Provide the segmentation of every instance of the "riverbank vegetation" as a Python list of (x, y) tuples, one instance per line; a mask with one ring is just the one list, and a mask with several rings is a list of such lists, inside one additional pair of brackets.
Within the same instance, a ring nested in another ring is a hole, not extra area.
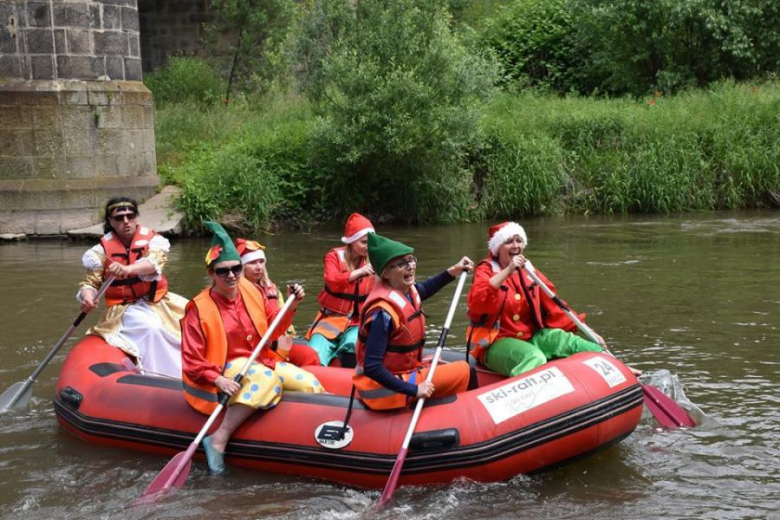
[[(774, 79), (780, 55), (778, 37), (770, 28), (780, 20), (775, 4), (761, 0), (734, 2), (728, 24), (714, 25), (730, 2), (703, 2), (685, 12), (678, 9), (639, 20), (656, 3), (643, 0), (611, 2), (609, 8), (593, 0), (528, 0), (488, 2), (488, 13), (465, 1), (401, 0), (389, 3), (336, 0), (291, 3), (280, 0), (264, 4), (298, 8), (263, 12), (266, 20), (282, 14), (241, 59), (274, 72), (250, 75), (234, 59), (221, 69), (218, 61), (174, 57), (167, 68), (146, 77), (155, 96), (158, 166), (165, 182), (183, 186), (182, 206), (189, 229), (198, 230), (205, 219), (218, 219), (242, 231), (266, 227), (274, 223), (339, 220), (352, 211), (364, 211), (375, 219), (414, 222), (507, 218), (566, 212), (658, 212), (768, 206), (780, 201), (780, 82)], [(637, 33), (630, 37), (609, 28), (618, 23), (631, 23)], [(252, 3), (231, 3), (231, 20), (245, 20), (235, 9)], [(594, 45), (593, 34), (603, 34), (612, 46)], [(641, 41), (634, 57), (625, 49)], [(249, 24), (243, 33), (258, 36)], [(686, 33), (676, 26), (688, 22)]]

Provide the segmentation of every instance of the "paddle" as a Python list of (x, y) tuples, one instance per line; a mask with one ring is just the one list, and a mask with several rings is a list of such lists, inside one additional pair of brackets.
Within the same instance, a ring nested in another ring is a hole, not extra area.
[[(31, 386), (37, 379), (40, 374), (86, 316), (87, 312), (81, 312), (43, 361), (26, 381), (15, 383), (0, 396), (0, 412), (6, 411), (10, 408), (22, 408), (28, 405), (32, 395)], [(98, 301), (112, 283), (115, 277), (112, 274), (101, 286), (94, 300)]]
[[(666, 428), (691, 427), (697, 426), (690, 416), (673, 400), (657, 388), (640, 382), (644, 395), (644, 403), (661, 425)], [(593, 330), (583, 323), (559, 297), (530, 269), (525, 269), (529, 276), (567, 315), (588, 338), (595, 343), (599, 342)], [(608, 354), (615, 357), (612, 353), (605, 349)]]
[[(231, 396), (224, 394), (220, 399), (218, 405), (212, 413), (203, 427), (189, 446), (186, 451), (178, 453), (171, 460), (151, 483), (137, 503), (144, 503), (152, 501), (173, 487), (182, 487), (190, 473), (192, 457), (211, 426), (219, 415)], [(245, 364), (240, 373), (235, 376), (234, 380), (240, 384), (243, 378), (249, 370), (252, 363), (266, 344), (296, 298), (293, 292), (275, 318)]]
[[(409, 445), (424, 404), (426, 398), (420, 398), (417, 402), (410, 424), (387, 483), (379, 500), (377, 507), (382, 508), (392, 497), (397, 485), (408, 450)], [(434, 372), (438, 363), (448, 334), (452, 319), (466, 279), (467, 272), (463, 271), (460, 276), (456, 290), (446, 318), (426, 380), (429, 382), (433, 379)]]

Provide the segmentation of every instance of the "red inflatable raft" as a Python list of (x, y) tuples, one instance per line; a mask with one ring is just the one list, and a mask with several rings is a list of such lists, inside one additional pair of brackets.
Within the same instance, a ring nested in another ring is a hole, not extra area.
[[(479, 481), (499, 481), (548, 467), (616, 443), (632, 433), (642, 414), (643, 393), (633, 374), (615, 358), (596, 353), (582, 353), (555, 361), (509, 380), (487, 372), (479, 372), (480, 388), (459, 395), (427, 402), (420, 418), (400, 480), (400, 485), (444, 483), (463, 477)], [(395, 412), (376, 412), (365, 409), (356, 398), (346, 436), (338, 435), (347, 410), (353, 370), (344, 368), (312, 367), (322, 384), (333, 395), (286, 392), (276, 409), (253, 415), (235, 434), (227, 448), (226, 462), (268, 472), (278, 472), (326, 479), (367, 487), (381, 488), (386, 482), (411, 419), (412, 409)], [(208, 419), (186, 405), (179, 380), (136, 374), (124, 353), (91, 336), (83, 339), (66, 358), (56, 390), (55, 407), (60, 425), (86, 441), (170, 455), (185, 449)]]

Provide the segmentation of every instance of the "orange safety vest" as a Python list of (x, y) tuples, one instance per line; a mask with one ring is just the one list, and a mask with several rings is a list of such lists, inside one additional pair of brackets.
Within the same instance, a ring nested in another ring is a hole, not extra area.
[(370, 408), (376, 410), (403, 408), (411, 397), (395, 392), (383, 386), (363, 373), (366, 343), (371, 321), (367, 319), (374, 310), (381, 309), (389, 314), (393, 323), (393, 330), (388, 340), (383, 362), (389, 371), (407, 381), (411, 380), (421, 365), (421, 355), (425, 340), (425, 316), (422, 310), (420, 297), (415, 287), (411, 287), (412, 301), (383, 282), (378, 282), (369, 295), (362, 313), (356, 348), (357, 367), (353, 380), (362, 401)]
[[(204, 356), (207, 361), (218, 366), (223, 370), (227, 360), (228, 352), (227, 336), (219, 309), (209, 293), (211, 288), (207, 288), (197, 295), (192, 301), (198, 310), (200, 325), (206, 340), (206, 351)], [(218, 388), (212, 383), (198, 383), (192, 380), (183, 372), (182, 376), (184, 395), (188, 403), (194, 408), (204, 414), (211, 414), (217, 406), (219, 401)], [(251, 283), (242, 277), (239, 281), (239, 290), (252, 322), (261, 338), (266, 332), (268, 326), (263, 298), (257, 290), (253, 289)], [(273, 357), (274, 355), (266, 343), (258, 358), (264, 355)]]
[[(484, 357), (487, 350), (497, 338), (501, 329), (501, 324), (500, 320), (505, 304), (511, 293), (513, 298), (520, 294), (520, 299), (525, 299), (530, 305), (534, 323), (531, 328), (519, 323), (514, 324), (514, 328), (519, 329), (513, 337), (525, 340), (530, 339), (538, 328), (542, 328), (544, 323), (540, 298), (540, 288), (536, 286), (527, 280), (520, 280), (520, 286), (511, 279), (517, 275), (513, 273), (501, 287), (501, 303), (498, 313), (493, 316), (486, 314), (478, 315), (468, 312), (470, 321), (466, 331), (467, 349), (480, 363), (484, 363)], [(482, 261), (477, 265), (489, 264), (493, 273), (498, 273), (501, 269), (495, 258), (489, 258)], [(524, 273), (518, 273), (517, 276), (528, 276)], [(526, 286), (522, 287), (524, 281)]]
[[(121, 280), (115, 280), (104, 294), (107, 306), (132, 303), (142, 298), (146, 299), (155, 303), (159, 302), (167, 292), (168, 287), (167, 280), (163, 274), (158, 281), (147, 282), (143, 281), (137, 276)], [(100, 243), (104, 250), (107, 259), (120, 264), (128, 266), (133, 264), (145, 257), (149, 250), (149, 245), (152, 239), (157, 233), (143, 226), (138, 226), (132, 239), (130, 247), (126, 247), (118, 237), (111, 231), (100, 238)], [(109, 275), (107, 269), (110, 262), (106, 260), (103, 275), (105, 280)]]

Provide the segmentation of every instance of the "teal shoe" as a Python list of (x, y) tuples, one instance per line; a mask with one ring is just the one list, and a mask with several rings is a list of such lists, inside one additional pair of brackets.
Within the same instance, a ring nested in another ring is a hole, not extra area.
[(224, 462), (224, 454), (217, 451), (212, 445), (210, 436), (208, 436), (203, 438), (202, 443), (203, 448), (206, 455), (210, 474), (213, 475), (221, 475), (225, 473), (226, 469)]

